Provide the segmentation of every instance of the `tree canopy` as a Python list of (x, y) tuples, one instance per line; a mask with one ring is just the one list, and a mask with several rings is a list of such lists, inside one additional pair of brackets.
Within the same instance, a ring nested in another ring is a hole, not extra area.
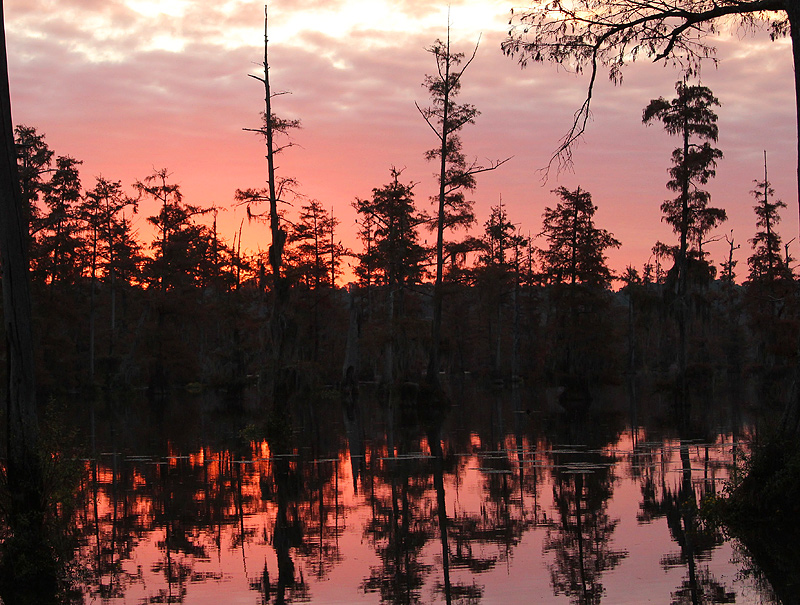
[(620, 243), (609, 231), (595, 227), (593, 216), (598, 207), (592, 203), (591, 194), (578, 188), (573, 192), (564, 187), (560, 187), (553, 192), (561, 199), (555, 208), (545, 207), (542, 232), (548, 243), (548, 247), (540, 252), (543, 271), (551, 283), (586, 283), (608, 288), (613, 276), (606, 264), (606, 249), (620, 247)]

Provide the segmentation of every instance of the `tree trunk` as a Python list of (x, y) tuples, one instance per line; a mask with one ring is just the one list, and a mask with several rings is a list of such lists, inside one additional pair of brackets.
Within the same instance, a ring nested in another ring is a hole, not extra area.
[(688, 312), (688, 242), (689, 216), (689, 193), (690, 187), (688, 166), (689, 142), (689, 129), (688, 120), (684, 115), (683, 128), (683, 170), (681, 188), (681, 209), (680, 240), (677, 263), (678, 272), (677, 293), (678, 350), (677, 359), (678, 371), (677, 394), (677, 410), (681, 424), (688, 422), (689, 410), (687, 379), (686, 374), (687, 370), (688, 344), (687, 332)]
[(442, 129), (440, 136), (440, 169), (437, 217), (436, 264), (436, 272), (433, 297), (433, 315), (431, 329), (431, 338), (429, 362), (427, 370), (427, 381), (435, 389), (439, 388), (439, 368), (443, 298), (444, 240), (445, 214), (446, 209), (447, 163), (448, 138), (451, 127), (449, 111), (450, 107), (450, 69), (451, 65), (449, 28), (448, 26), (447, 49), (447, 59), (445, 63), (443, 99)]
[[(798, 198), (798, 216), (800, 216), (800, 2), (785, 2), (785, 8), (790, 24), (790, 31), (792, 43), (796, 105), (796, 114), (798, 134), (797, 139), (797, 176)], [(797, 354), (796, 360), (794, 396), (790, 400), (786, 407), (782, 424), (782, 432), (787, 436), (795, 437), (800, 431), (800, 337), (798, 337)]]
[(792, 44), (796, 106), (797, 142), (797, 149), (798, 155), (796, 175), (797, 179), (798, 207), (798, 215), (800, 218), (800, 3), (795, 1), (785, 1), (785, 8), (790, 24), (790, 32)]
[(2, 4), (0, 4), (0, 109), (0, 127), (2, 134), (0, 145), (0, 255), (2, 259), (2, 284), (7, 353), (7, 381), (6, 404), (7, 436), (7, 486), (10, 498), (8, 522), (13, 536), (4, 542), (0, 572), (0, 591), (5, 602), (41, 602), (53, 600), (55, 582), (52, 557), (47, 560), (48, 551), (44, 537), (44, 494), (36, 410), (30, 289), (26, 248), (28, 225), (23, 207), (16, 162), (16, 151), (13, 132)]

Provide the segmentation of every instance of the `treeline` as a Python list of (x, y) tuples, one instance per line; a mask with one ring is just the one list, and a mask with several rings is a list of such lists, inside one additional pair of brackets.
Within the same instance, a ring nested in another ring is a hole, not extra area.
[[(442, 296), (444, 301), (438, 371), (448, 374), (471, 373), (497, 381), (542, 380), (582, 399), (598, 383), (619, 381), (625, 373), (649, 372), (666, 380), (682, 375), (694, 388), (731, 373), (755, 372), (770, 380), (793, 371), (797, 349), (797, 295), (788, 252), (776, 230), (781, 207), (765, 176), (755, 188), (756, 229), (745, 286), (736, 285), (735, 242), (729, 238), (730, 255), (717, 271), (703, 248), (710, 231), (725, 219), (724, 210), (711, 208), (708, 194), (701, 190), (721, 154), (709, 144), (717, 139), (709, 89), (679, 84), (675, 100), (654, 99), (644, 112), (644, 122), (660, 120), (684, 141), (674, 154), (669, 187), (680, 195), (662, 206), (664, 218), (678, 234), (678, 245), (656, 244), (649, 262), (615, 277), (606, 263), (606, 252), (621, 243), (594, 223), (595, 207), (587, 190), (558, 187), (542, 218), (540, 249), (513, 222), (502, 202), (492, 208), (478, 235), (444, 242)], [(21, 187), (30, 221), (29, 252), (33, 284), (38, 381), (41, 394), (101, 385), (110, 388), (148, 387), (155, 392), (192, 383), (229, 388), (261, 384), (270, 377), (270, 316), (274, 291), (268, 254), (242, 253), (242, 242), (225, 242), (216, 229), (216, 209), (188, 204), (166, 169), (156, 170), (126, 190), (120, 182), (97, 176), (91, 184), (82, 183), (79, 159), (56, 155), (35, 127), (16, 127)], [(280, 363), (293, 367), (298, 384), (309, 388), (341, 381), (345, 357), (358, 379), (397, 384), (419, 381), (429, 360), (435, 252), (421, 243), (424, 230), (436, 221), (418, 208), (413, 185), (393, 168), (387, 183), (353, 204), (358, 214), (360, 250), (348, 250), (337, 239), (338, 220), (318, 201), (305, 202), (294, 221), (282, 220), (287, 235), (281, 274), (291, 290), (285, 320), (290, 345)], [(153, 241), (140, 242), (130, 219), (145, 201), (159, 211), (146, 219), (153, 227)], [(344, 259), (354, 257), (356, 282), (345, 289), (341, 286)], [(471, 204), (464, 204), (457, 221), (464, 227), (476, 223)], [(239, 199), (254, 203), (254, 192), (238, 192)], [(624, 285), (615, 293), (610, 287), (616, 277)], [(697, 122), (681, 119), (690, 109)]]

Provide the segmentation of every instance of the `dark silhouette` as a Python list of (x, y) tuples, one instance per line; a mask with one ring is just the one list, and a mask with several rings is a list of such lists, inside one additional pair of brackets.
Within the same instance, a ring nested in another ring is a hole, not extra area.
[(438, 139), (439, 145), (426, 153), (426, 159), (439, 161), (439, 170), (437, 174), (439, 186), (438, 195), (432, 198), (436, 209), (431, 219), (431, 227), (436, 233), (435, 255), (436, 259), (433, 298), (433, 315), (431, 323), (431, 340), (426, 380), (435, 391), (440, 388), (438, 375), (442, 332), (442, 317), (444, 269), (445, 229), (467, 228), (475, 221), (472, 202), (466, 199), (465, 192), (474, 190), (476, 186), (475, 175), (497, 168), (508, 160), (495, 161), (486, 166), (468, 162), (463, 152), (459, 132), (466, 124), (472, 124), (480, 112), (471, 104), (458, 104), (455, 99), (460, 91), (462, 76), (474, 59), (478, 49), (477, 45), (469, 58), (464, 63), (464, 54), (451, 52), (449, 22), (446, 41), (437, 40), (428, 50), (436, 59), (437, 73), (426, 77), (425, 85), (431, 96), (433, 105), (424, 109), (417, 105), (418, 110)]
[(0, 255), (2, 262), (2, 285), (7, 364), (6, 402), (7, 444), (5, 480), (9, 500), (6, 520), (12, 535), (3, 542), (0, 552), (0, 595), (7, 604), (30, 602), (56, 603), (57, 577), (56, 563), (45, 533), (46, 511), (45, 491), (36, 404), (33, 336), (27, 248), (28, 216), (21, 196), (12, 123), (3, 13), (0, 5), (0, 127), (2, 134), (0, 145)]
[(664, 202), (661, 207), (665, 220), (679, 236), (678, 249), (670, 249), (675, 264), (667, 280), (674, 285), (665, 292), (671, 297), (678, 326), (676, 412), (686, 423), (690, 410), (687, 374), (688, 358), (688, 328), (690, 320), (690, 265), (696, 265), (694, 273), (702, 272), (706, 264), (701, 245), (707, 233), (726, 218), (726, 211), (708, 206), (710, 194), (698, 188), (715, 175), (716, 161), (722, 157), (722, 152), (710, 145), (718, 139), (717, 117), (711, 108), (720, 104), (707, 87), (677, 82), (676, 97), (670, 101), (660, 98), (651, 101), (643, 112), (643, 123), (648, 124), (656, 120), (662, 122), (667, 132), (681, 137), (682, 146), (673, 151), (673, 165), (669, 172), (671, 179), (667, 184), (669, 190), (679, 192), (678, 198)]

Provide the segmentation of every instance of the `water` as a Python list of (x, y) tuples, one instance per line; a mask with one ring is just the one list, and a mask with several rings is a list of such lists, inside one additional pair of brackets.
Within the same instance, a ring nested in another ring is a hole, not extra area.
[(443, 415), (398, 404), (391, 409), (377, 397), (361, 396), (362, 413), (349, 419), (333, 396), (299, 405), (272, 445), (258, 435), (266, 420), (256, 399), (236, 411), (210, 397), (173, 401), (165, 407), (115, 403), (96, 407), (94, 455), (84, 460), (75, 523), (80, 538), (75, 576), (86, 603), (558, 603), (770, 603), (769, 588), (753, 579), (751, 561), (718, 530), (706, 528), (696, 510), (704, 497), (721, 491), (752, 427), (745, 410), (726, 402), (703, 413), (691, 435), (678, 435), (667, 426), (665, 409), (656, 398), (631, 404), (624, 394), (610, 394), (585, 411), (568, 413), (549, 402), (545, 393), (463, 390), (456, 393), (452, 410)]

